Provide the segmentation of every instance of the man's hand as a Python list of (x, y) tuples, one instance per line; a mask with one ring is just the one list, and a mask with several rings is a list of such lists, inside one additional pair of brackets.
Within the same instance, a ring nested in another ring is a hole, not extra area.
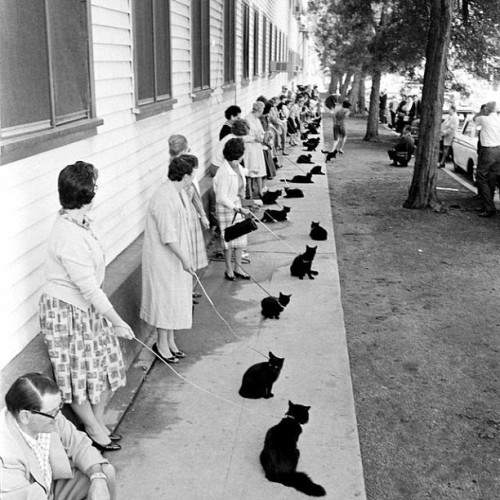
[(108, 488), (107, 483), (105, 479), (98, 478), (90, 482), (90, 487), (89, 492), (87, 498), (89, 500), (110, 500), (110, 494)]

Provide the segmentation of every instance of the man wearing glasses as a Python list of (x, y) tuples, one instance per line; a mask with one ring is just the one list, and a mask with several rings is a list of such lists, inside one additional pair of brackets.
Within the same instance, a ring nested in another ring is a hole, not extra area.
[(79, 500), (85, 498), (89, 500), (111, 500), (115, 498), (115, 470), (92, 445), (86, 434), (77, 430), (61, 413), (62, 405), (58, 387), (52, 379), (38, 373), (29, 373), (18, 378), (11, 387), (5, 396), (6, 406), (0, 413), (0, 499), (5, 500)]

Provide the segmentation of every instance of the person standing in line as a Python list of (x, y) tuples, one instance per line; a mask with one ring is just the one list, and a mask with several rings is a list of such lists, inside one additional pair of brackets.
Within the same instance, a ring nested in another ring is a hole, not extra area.
[(500, 118), (496, 111), (496, 102), (488, 102), (485, 107), (483, 113), (476, 115), (475, 120), (476, 126), (481, 127), (481, 148), (479, 154), (477, 170), (477, 180), (478, 192), (483, 204), (482, 210), (477, 214), (481, 217), (493, 217), (496, 213), (496, 208), (494, 202), (494, 197), (495, 187), (500, 184)]
[[(242, 251), (247, 245), (247, 239), (246, 234), (227, 243), (224, 239), (225, 228), (243, 220), (245, 216), (251, 212), (247, 209), (242, 207), (242, 200), (245, 194), (245, 180), (246, 172), (241, 163), (245, 150), (245, 144), (241, 138), (232, 138), (224, 145), (223, 152), (224, 159), (215, 176), (213, 182), (216, 200), (216, 211), (221, 233), (221, 241), (224, 251), (226, 269), (224, 277), (231, 282), (238, 278), (248, 280), (249, 276), (241, 268)], [(233, 252), (234, 254), (234, 268), (233, 265)]]
[(223, 139), (226, 135), (230, 134), (233, 123), (241, 117), (241, 107), (234, 105), (228, 107), (225, 111), (225, 115), (226, 121), (222, 127), (219, 134), (219, 141)]
[(262, 144), (264, 139), (264, 131), (260, 119), (264, 110), (264, 103), (257, 101), (252, 106), (252, 112), (246, 117), (249, 127), (249, 138), (250, 142), (246, 142), (244, 154), (244, 163), (249, 179), (249, 195), (250, 199), (260, 199), (263, 191), (263, 180), (266, 176), (266, 166)]
[(96, 449), (85, 433), (79, 431), (61, 413), (63, 402), (58, 386), (50, 377), (37, 373), (27, 373), (16, 380), (8, 390), (5, 397), (6, 407), (0, 413), (0, 497), (4, 500), (67, 500), (71, 499), (104, 500), (115, 500), (116, 494), (115, 469)]
[(104, 423), (104, 413), (109, 391), (115, 391), (126, 384), (126, 373), (118, 337), (130, 340), (135, 338), (131, 328), (117, 313), (101, 287), (105, 277), (105, 258), (103, 248), (92, 230), (88, 213), (92, 208), (97, 189), (98, 170), (92, 165), (81, 160), (66, 167), (59, 173), (58, 184), (59, 199), (62, 207), (57, 216), (48, 239), (48, 246), (45, 264), (46, 280), (39, 303), (39, 316), (40, 326), (53, 368), (55, 379), (61, 392), (63, 402), (69, 404), (84, 426), (86, 432), (99, 450), (114, 451), (122, 448), (116, 441), (122, 439), (120, 435), (111, 433)]
[(443, 147), (441, 159), (438, 164), (438, 168), (444, 168), (446, 160), (450, 152), (451, 146), (457, 130), (459, 126), (459, 119), (454, 105), (451, 105), (449, 111), (449, 115), (444, 122), (442, 126), (441, 135), (442, 135)]
[(386, 109), (387, 107), (387, 94), (385, 90), (384, 90), (380, 93), (379, 100), (379, 119), (380, 123), (384, 124), (387, 123)]
[(167, 363), (176, 363), (187, 355), (176, 346), (175, 331), (192, 328), (192, 291), (194, 271), (190, 258), (189, 214), (185, 196), (181, 196), (182, 192), (193, 183), (193, 164), (181, 156), (173, 159), (169, 165), (167, 178), (163, 180), (154, 193), (149, 203), (146, 215), (142, 260), (142, 290), (140, 318), (157, 329), (157, 341), (153, 346), (153, 351)]
[[(193, 182), (181, 195), (185, 197), (185, 204), (188, 210), (191, 257), (191, 261), (195, 270), (202, 269), (208, 265), (208, 259), (205, 242), (203, 235), (202, 228), (208, 230), (210, 226), (209, 220), (204, 209), (199, 185), (197, 180), (194, 176)], [(193, 161), (193, 169), (198, 168), (198, 159), (192, 155), (188, 155), (190, 151), (189, 145), (186, 137), (180, 134), (175, 134), (169, 137), (169, 150), (170, 160), (181, 155), (187, 155), (192, 158), (188, 161)], [(198, 283), (194, 281), (193, 298), (193, 304), (198, 304), (197, 300), (201, 295), (194, 290)]]

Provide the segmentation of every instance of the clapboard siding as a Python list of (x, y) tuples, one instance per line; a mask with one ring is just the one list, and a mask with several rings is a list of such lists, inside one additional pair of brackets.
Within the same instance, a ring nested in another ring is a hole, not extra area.
[[(252, 104), (259, 95), (270, 97), (278, 94), (282, 84), (288, 84), (286, 72), (271, 76), (264, 74), (242, 85), (242, 13), (241, 0), (236, 0), (236, 84), (227, 90), (222, 88), (224, 63), (223, 0), (210, 0), (211, 45), (210, 49), (211, 95), (200, 101), (193, 100), (192, 91), (190, 0), (171, 0), (172, 95), (177, 101), (169, 111), (138, 121), (134, 112), (136, 108), (131, 0), (91, 0), (91, 28), (95, 106), (98, 117), (104, 120), (94, 137), (2, 166), (0, 174), (3, 195), (0, 199), (0, 210), (8, 215), (3, 234), (5, 242), (1, 265), (4, 324), (1, 334), (0, 369), (10, 360), (38, 333), (37, 306), (44, 274), (43, 265), (47, 237), (59, 208), (57, 192), (57, 176), (62, 167), (79, 159), (91, 162), (99, 169), (99, 189), (94, 208), (95, 228), (106, 250), (107, 263), (111, 261), (142, 233), (147, 204), (160, 179), (165, 175), (168, 162), (168, 137), (174, 133), (182, 133), (188, 138), (193, 153), (199, 157), (200, 165), (196, 174), (201, 179), (208, 164), (223, 121), (226, 106), (237, 104), (242, 108), (244, 117), (250, 112)], [(289, 0), (247, 0), (252, 12), (256, 9), (262, 24), (262, 14), (287, 35), (289, 43), (296, 43), (294, 50), (298, 52), (299, 33), (295, 18), (288, 22)], [(253, 14), (250, 20), (250, 61), (253, 68)], [(259, 37), (264, 36), (260, 28)]]

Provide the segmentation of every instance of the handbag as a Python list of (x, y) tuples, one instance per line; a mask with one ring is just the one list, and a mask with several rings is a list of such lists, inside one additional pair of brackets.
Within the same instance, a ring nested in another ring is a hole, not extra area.
[(258, 227), (253, 217), (251, 216), (242, 221), (233, 224), (237, 214), (235, 214), (233, 218), (232, 225), (226, 228), (224, 234), (224, 239), (227, 243), (231, 241), (247, 234), (258, 229)]

